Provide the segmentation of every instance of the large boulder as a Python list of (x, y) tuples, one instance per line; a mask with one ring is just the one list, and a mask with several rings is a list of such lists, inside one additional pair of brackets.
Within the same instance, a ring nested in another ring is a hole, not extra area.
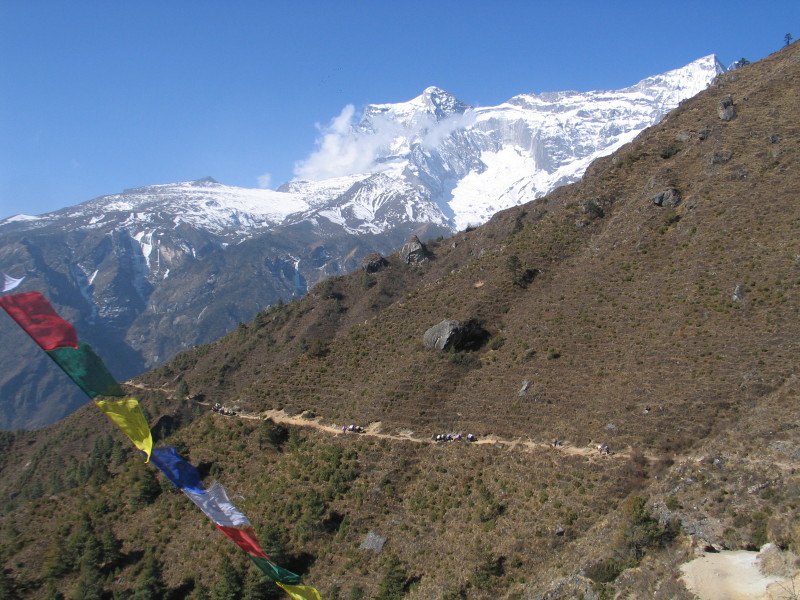
[(454, 319), (446, 319), (426, 331), (423, 337), (423, 342), (426, 347), (444, 351), (452, 349), (457, 351), (477, 349), (488, 340), (489, 334), (474, 319), (465, 323)]
[(364, 257), (361, 264), (361, 268), (367, 273), (374, 273), (379, 271), (383, 268), (388, 265), (388, 263), (385, 258), (378, 253), (371, 253)]
[(407, 264), (416, 264), (421, 263), (428, 259), (429, 255), (429, 252), (425, 246), (415, 234), (401, 249), (400, 254), (403, 261)]

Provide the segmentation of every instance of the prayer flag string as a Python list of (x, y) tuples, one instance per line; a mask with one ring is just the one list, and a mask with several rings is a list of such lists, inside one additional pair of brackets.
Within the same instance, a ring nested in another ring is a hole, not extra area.
[[(179, 489), (209, 517), (219, 531), (240, 547), (263, 573), (295, 600), (322, 600), (315, 587), (302, 585), (300, 576), (274, 563), (261, 548), (251, 523), (231, 502), (224, 487), (215, 481), (209, 488), (203, 488), (198, 469), (179, 456), (174, 447), (153, 447), (152, 434), (137, 398), (104, 399), (94, 400), (98, 396), (123, 397), (124, 392), (89, 344), (79, 343), (76, 330), (70, 323), (61, 318), (43, 295), (37, 292), (27, 292), (0, 297), (0, 305), (9, 315), (87, 395), (131, 441), (172, 484)], [(15, 288), (22, 280), (0, 273), (4, 292)]]

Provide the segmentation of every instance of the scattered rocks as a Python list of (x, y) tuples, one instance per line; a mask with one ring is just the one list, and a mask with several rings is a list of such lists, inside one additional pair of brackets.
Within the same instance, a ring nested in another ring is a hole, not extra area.
[(744, 299), (744, 286), (741, 284), (736, 285), (732, 295), (732, 301), (741, 303)]
[(527, 391), (530, 385), (528, 380), (524, 380), (522, 384), (522, 386), (518, 392), (518, 396), (522, 397), (523, 396), (527, 395)]
[(387, 540), (387, 538), (381, 536), (374, 532), (370, 531), (365, 538), (359, 547), (361, 549), (366, 550), (370, 550), (376, 553), (380, 553)]
[(717, 151), (712, 154), (709, 158), (709, 164), (714, 165), (724, 164), (730, 161), (733, 157), (733, 153), (729, 151)]
[(718, 110), (718, 115), (721, 120), (726, 121), (731, 121), (736, 115), (736, 110), (733, 102), (732, 95), (728, 94), (727, 96), (722, 99), (719, 103)]
[(769, 444), (771, 448), (775, 450), (785, 454), (791, 457), (796, 459), (800, 459), (800, 447), (789, 443), (785, 441), (774, 441)]
[(660, 192), (653, 196), (652, 201), (656, 206), (667, 207), (673, 207), (678, 205), (681, 201), (681, 197), (680, 192), (676, 189), (672, 188)]
[(604, 217), (605, 213), (603, 208), (599, 200), (593, 198), (588, 200), (583, 204), (582, 209), (583, 213), (585, 214), (588, 221), (592, 221), (596, 219)]

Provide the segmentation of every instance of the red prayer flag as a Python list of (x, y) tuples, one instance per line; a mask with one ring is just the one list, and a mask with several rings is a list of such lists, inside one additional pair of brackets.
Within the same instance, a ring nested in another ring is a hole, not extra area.
[(251, 527), (241, 528), (214, 525), (225, 535), (235, 542), (245, 553), (269, 559), (261, 548), (257, 540), (254, 530)]
[(78, 347), (77, 333), (72, 325), (60, 317), (41, 293), (37, 292), (27, 292), (0, 297), (0, 304), (5, 310), (30, 337), (45, 351), (63, 347)]

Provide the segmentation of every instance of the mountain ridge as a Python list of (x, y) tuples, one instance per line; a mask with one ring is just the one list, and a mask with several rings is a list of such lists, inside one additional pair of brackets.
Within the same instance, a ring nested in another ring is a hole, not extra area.
[[(291, 181), (274, 190), (234, 188), (208, 177), (188, 182), (144, 186), (101, 197), (36, 218), (18, 216), (0, 221), (0, 259), (7, 271), (26, 275), (25, 287), (45, 292), (63, 313), (74, 318), (82, 337), (99, 348), (123, 347), (109, 366), (117, 378), (125, 379), (163, 362), (177, 352), (218, 338), (272, 303), (299, 297), (325, 278), (353, 271), (369, 253), (391, 254), (412, 236), (436, 238), (487, 221), (496, 211), (536, 199), (555, 186), (575, 180), (595, 156), (614, 148), (659, 118), (666, 98), (674, 103), (689, 81), (702, 88), (716, 75), (717, 64), (708, 57), (624, 92), (574, 93), (569, 110), (550, 115), (507, 105), (473, 109), (442, 90), (431, 87), (410, 102), (369, 106), (361, 118), (341, 125), (307, 167), (326, 161), (326, 147), (349, 159), (338, 176), (319, 181)], [(39, 381), (35, 388), (22, 374), (22, 361), (0, 378), (0, 427), (38, 426), (61, 417), (83, 400), (77, 394), (56, 407), (40, 396), (58, 394), (60, 375), (29, 354), (24, 360), (36, 362)], [(657, 101), (653, 106), (641, 89), (648, 89)], [(359, 173), (345, 173), (355, 166), (370, 168)]]

